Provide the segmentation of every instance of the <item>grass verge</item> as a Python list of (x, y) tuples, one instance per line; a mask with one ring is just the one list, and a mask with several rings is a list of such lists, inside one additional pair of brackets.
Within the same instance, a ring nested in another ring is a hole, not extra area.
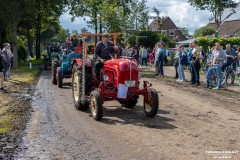
[(26, 90), (26, 88), (31, 88), (31, 83), (33, 83), (36, 78), (38, 73), (39, 73), (39, 66), (42, 62), (42, 59), (39, 60), (33, 59), (32, 64), (32, 69), (29, 68), (29, 64), (28, 62), (26, 63), (20, 62), (19, 66), (20, 67), (11, 69), (11, 80), (4, 82), (5, 87), (7, 91), (7, 93), (0, 93), (0, 135), (8, 135), (12, 131), (17, 128), (19, 129), (22, 128), (21, 123), (18, 123), (19, 119), (22, 119), (21, 116), (28, 117), (23, 115), (27, 114), (26, 113), (26, 111), (31, 107), (29, 107), (31, 104), (31, 100), (28, 101), (17, 96), (13, 96), (14, 94), (17, 95), (21, 95), (22, 92)]

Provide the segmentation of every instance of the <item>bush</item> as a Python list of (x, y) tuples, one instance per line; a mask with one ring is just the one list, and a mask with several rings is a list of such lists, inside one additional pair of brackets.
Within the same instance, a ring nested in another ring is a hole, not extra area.
[(17, 49), (18, 59), (24, 61), (27, 59), (27, 55), (26, 46), (25, 48), (24, 42), (21, 38), (17, 37), (18, 41), (18, 48)]
[(207, 26), (203, 26), (205, 27), (202, 27), (194, 31), (194, 37), (201, 37), (214, 34), (215, 33), (215, 29), (211, 27)]
[(207, 50), (208, 46), (212, 47), (214, 46), (216, 42), (220, 42), (221, 45), (223, 49), (225, 49), (227, 44), (230, 44), (232, 46), (236, 45), (240, 45), (240, 37), (226, 38), (215, 38), (207, 39), (209, 38), (199, 37), (201, 38), (197, 38), (197, 39), (199, 46), (201, 46), (205, 49), (203, 50)]
[(170, 41), (165, 34), (160, 34), (160, 32), (144, 31), (138, 31), (140, 32), (136, 32), (133, 36), (131, 36), (128, 38), (128, 42), (130, 46), (133, 46), (137, 44), (138, 45), (143, 45), (147, 47), (148, 48), (153, 48), (158, 41), (159, 43), (161, 39), (163, 41), (165, 45), (168, 45), (169, 40)]

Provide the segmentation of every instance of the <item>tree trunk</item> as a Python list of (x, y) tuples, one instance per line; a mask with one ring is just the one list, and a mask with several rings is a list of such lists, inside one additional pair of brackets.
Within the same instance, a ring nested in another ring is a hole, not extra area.
[(36, 31), (36, 59), (40, 59), (40, 43), (41, 45), (40, 38), (41, 23), (41, 18), (40, 11), (41, 7), (40, 9), (41, 5), (40, 7), (40, 0), (37, 0), (37, 13), (38, 11), (37, 16)]
[[(97, 27), (98, 29), (97, 25), (97, 21), (98, 23), (97, 18), (97, 12), (96, 10), (94, 15), (95, 21), (95, 33), (97, 33)], [(97, 43), (97, 36), (95, 36), (95, 47)]]
[[(102, 19), (100, 14), (99, 24), (100, 22), (99, 27), (100, 33), (102, 33)], [(102, 39), (102, 36), (99, 36), (100, 40)]]
[(12, 51), (14, 55), (13, 59), (14, 63), (13, 62), (13, 67), (16, 67), (17, 69), (18, 65), (18, 59), (17, 48), (18, 44), (17, 35), (17, 24), (15, 24), (14, 28), (13, 26), (12, 36), (13, 34), (12, 47)]

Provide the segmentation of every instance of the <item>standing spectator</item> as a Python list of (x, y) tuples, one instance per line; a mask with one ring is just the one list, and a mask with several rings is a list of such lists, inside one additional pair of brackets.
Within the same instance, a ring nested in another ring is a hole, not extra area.
[(160, 43), (158, 43), (158, 47), (157, 51), (156, 55), (157, 53), (157, 57), (159, 68), (159, 73), (160, 77), (163, 77), (164, 79), (164, 72), (163, 68), (164, 58), (166, 55), (166, 51), (162, 44)]
[(153, 51), (155, 63), (154, 62), (155, 68), (155, 75), (158, 76), (159, 74), (159, 66), (157, 56), (157, 54), (156, 54), (158, 47), (156, 42), (154, 49), (153, 47)]
[(134, 49), (135, 53), (136, 60), (138, 61), (139, 56), (139, 52), (138, 45), (135, 45), (133, 49)]
[(227, 59), (226, 63), (223, 64), (222, 71), (224, 71), (226, 67), (231, 66), (229, 65), (233, 65), (233, 69), (235, 72), (237, 67), (236, 64), (237, 66), (236, 61), (234, 64), (234, 60), (237, 59), (237, 53), (233, 48), (232, 49), (230, 44), (229, 43), (228, 45), (227, 43), (225, 52)]
[(177, 49), (175, 56), (174, 57), (174, 66), (176, 75), (175, 73), (175, 79), (178, 79), (179, 76), (178, 73), (179, 59), (179, 53)]
[(184, 46), (182, 45), (181, 44), (178, 48), (179, 56), (179, 60), (178, 73), (179, 79), (176, 81), (180, 82), (184, 82), (185, 81), (185, 77), (184, 68), (186, 64), (187, 66), (187, 60), (188, 62), (187, 57), (187, 55), (184, 50)]
[(150, 67), (152, 67), (152, 65), (154, 62), (154, 58), (153, 53), (150, 53), (149, 55), (149, 59)]
[(212, 52), (212, 65), (214, 69), (215, 73), (217, 73), (217, 84), (216, 88), (213, 89), (217, 89), (217, 90), (221, 87), (222, 77), (222, 69), (223, 63), (226, 58), (226, 54), (224, 52), (220, 47), (220, 43), (218, 42), (216, 42), (215, 45), (215, 47), (213, 51)]
[(0, 50), (0, 92), (3, 92), (4, 90), (3, 83), (4, 85), (4, 78), (3, 69), (4, 69), (2, 56), (1, 52), (1, 48)]
[(191, 59), (192, 60), (191, 63), (191, 84), (195, 85), (197, 85), (195, 86), (200, 85), (200, 77), (199, 73), (200, 69), (200, 60), (199, 62), (200, 56), (200, 51), (198, 46), (198, 42), (196, 41), (195, 40), (192, 44), (193, 49)]
[(147, 51), (146, 46), (143, 46), (142, 53), (142, 58), (141, 59), (142, 63), (142, 67), (144, 63), (145, 62), (146, 67), (147, 65), (147, 58), (148, 54)]
[[(192, 51), (193, 51), (192, 42), (189, 43), (189, 49), (187, 55), (188, 56), (188, 67), (189, 67), (190, 73), (192, 75), (192, 72), (194, 70), (194, 67), (193, 64), (191, 62)], [(191, 79), (191, 80), (193, 80)], [(190, 81), (192, 83), (191, 81)]]
[(10, 54), (8, 53), (10, 49), (10, 44), (8, 43), (4, 43), (3, 45), (4, 47), (2, 51), (3, 63), (4, 71), (3, 69), (4, 77), (5, 81), (8, 80), (9, 76), (8, 73), (9, 75), (9, 71), (11, 64), (11, 57), (9, 56)]
[(206, 74), (206, 78), (207, 86), (206, 87), (210, 89), (212, 89), (212, 84), (213, 86), (212, 81), (213, 81), (212, 78), (214, 74), (214, 71), (212, 67), (211, 66), (211, 61), (208, 61), (207, 64)]
[(143, 45), (141, 45), (139, 49), (139, 63), (141, 67), (142, 61), (142, 53)]
[(128, 47), (126, 48), (127, 52), (127, 56), (129, 57), (132, 57), (133, 52), (133, 48), (131, 47), (132, 48)]

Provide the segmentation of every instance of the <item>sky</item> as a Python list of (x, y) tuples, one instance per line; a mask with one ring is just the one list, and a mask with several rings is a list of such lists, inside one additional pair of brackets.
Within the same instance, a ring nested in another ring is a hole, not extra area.
[[(152, 12), (152, 8), (155, 6), (160, 12), (160, 16), (169, 16), (178, 27), (184, 27), (188, 29), (190, 34), (192, 34), (196, 29), (201, 27), (205, 25), (209, 22), (209, 18), (211, 17), (211, 13), (208, 11), (201, 11), (189, 5), (188, 0), (147, 0), (146, 4), (149, 9), (150, 12)], [(71, 17), (68, 13), (64, 13), (60, 18), (60, 22), (63, 28), (68, 29), (71, 31), (73, 30), (77, 30), (80, 32), (81, 28), (87, 27), (86, 21), (82, 18), (76, 18), (74, 22), (71, 22)], [(93, 30), (89, 28), (88, 30), (93, 32)]]

